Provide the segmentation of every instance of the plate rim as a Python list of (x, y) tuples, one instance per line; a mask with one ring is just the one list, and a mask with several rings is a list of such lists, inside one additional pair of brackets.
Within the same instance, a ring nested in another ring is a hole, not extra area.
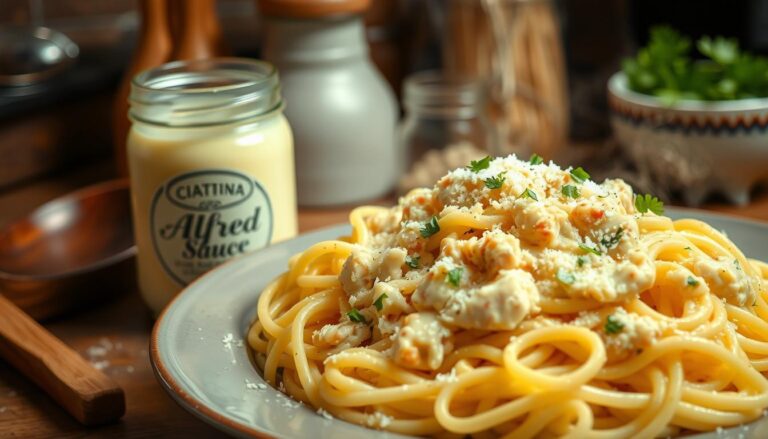
[(168, 367), (161, 358), (159, 344), (159, 334), (165, 318), (173, 307), (182, 297), (186, 293), (198, 283), (204, 281), (218, 271), (232, 264), (237, 263), (244, 257), (282, 243), (288, 242), (301, 236), (307, 238), (313, 235), (323, 235), (335, 230), (340, 230), (349, 225), (345, 223), (339, 223), (329, 226), (314, 230), (304, 234), (300, 234), (293, 238), (279, 242), (223, 263), (193, 281), (182, 289), (164, 308), (158, 316), (153, 326), (150, 337), (149, 355), (154, 375), (161, 386), (177, 404), (196, 417), (220, 431), (225, 427), (224, 432), (230, 434), (245, 435), (261, 439), (272, 439), (274, 436), (246, 424), (234, 421), (207, 406), (205, 402), (186, 392), (169, 371)]
[[(230, 260), (220, 265), (196, 279), (181, 290), (166, 306), (158, 316), (151, 331), (149, 353), (150, 361), (155, 377), (163, 389), (172, 399), (189, 413), (213, 427), (227, 434), (250, 438), (269, 439), (275, 437), (264, 431), (244, 423), (232, 420), (215, 410), (210, 408), (205, 402), (186, 392), (170, 372), (168, 366), (163, 363), (160, 353), (159, 333), (169, 312), (197, 283), (206, 281), (209, 276), (215, 275), (218, 271), (238, 262), (249, 255), (259, 253), (282, 243), (286, 243), (301, 237), (307, 238), (324, 235), (337, 229), (341, 235), (343, 230), (350, 227), (349, 223), (342, 222), (301, 234), (293, 238), (279, 242), (239, 257)], [(666, 213), (682, 214), (692, 218), (707, 221), (707, 218), (720, 219), (743, 224), (753, 227), (757, 226), (768, 231), (768, 222), (726, 213), (714, 212), (701, 209), (681, 207), (670, 207)], [(345, 422), (340, 419), (334, 418), (335, 422)], [(706, 434), (712, 432), (703, 432), (693, 435)]]

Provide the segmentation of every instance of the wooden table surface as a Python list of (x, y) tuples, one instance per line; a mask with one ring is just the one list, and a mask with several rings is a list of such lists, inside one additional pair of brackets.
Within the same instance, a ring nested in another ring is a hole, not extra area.
[[(137, 291), (117, 297), (106, 305), (45, 322), (44, 326), (72, 347), (98, 368), (103, 370), (124, 388), (127, 401), (126, 415), (119, 423), (95, 428), (84, 428), (71, 418), (24, 377), (0, 360), (0, 438), (69, 438), (96, 437), (125, 438), (190, 437), (201, 438), (223, 436), (176, 405), (155, 380), (148, 357), (148, 342), (153, 320), (139, 298)], [(25, 214), (42, 203), (79, 187), (112, 177), (110, 166), (95, 165), (66, 174), (48, 178), (0, 192), (0, 226)], [(319, 210), (301, 210), (300, 215), (300, 228), (302, 232), (345, 221), (349, 208)], [(768, 195), (763, 194), (747, 207), (713, 206), (709, 208), (730, 214), (768, 220)]]

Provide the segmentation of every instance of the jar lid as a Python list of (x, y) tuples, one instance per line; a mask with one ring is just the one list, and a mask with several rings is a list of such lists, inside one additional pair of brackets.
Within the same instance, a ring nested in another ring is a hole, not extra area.
[(358, 14), (367, 10), (370, 5), (370, 0), (258, 0), (259, 8), (262, 14), (266, 16), (290, 18), (319, 18), (336, 15)]

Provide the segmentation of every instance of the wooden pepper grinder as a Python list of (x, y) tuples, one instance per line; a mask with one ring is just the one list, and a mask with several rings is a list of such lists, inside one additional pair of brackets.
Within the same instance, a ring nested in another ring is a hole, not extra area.
[(133, 77), (141, 71), (175, 60), (205, 59), (223, 55), (226, 51), (215, 10), (216, 0), (140, 0), (139, 5), (142, 26), (139, 42), (133, 58), (118, 89), (113, 106), (113, 137), (117, 169), (120, 176), (127, 176), (126, 145), (131, 123), (127, 116), (128, 108), (128, 98)]
[(113, 107), (113, 140), (115, 151), (116, 163), (119, 175), (127, 176), (126, 146), (127, 134), (131, 125), (127, 115), (129, 105), (127, 99), (130, 92), (132, 78), (139, 72), (144, 70), (167, 62), (170, 58), (172, 47), (171, 35), (169, 26), (168, 5), (165, 0), (140, 0), (139, 5), (141, 20), (140, 38), (134, 56), (127, 69), (117, 92)]
[(173, 23), (174, 48), (171, 60), (182, 60), (205, 59), (226, 55), (228, 52), (224, 46), (221, 29), (216, 14), (216, 0), (171, 0), (172, 16), (176, 19)]

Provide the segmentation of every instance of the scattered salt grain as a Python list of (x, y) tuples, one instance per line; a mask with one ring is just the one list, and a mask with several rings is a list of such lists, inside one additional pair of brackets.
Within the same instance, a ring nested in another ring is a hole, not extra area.
[(456, 371), (453, 367), (450, 372), (450, 373), (441, 374), (437, 374), (435, 378), (436, 381), (443, 382), (455, 382), (459, 379), (458, 378), (456, 374)]
[(130, 365), (126, 367), (126, 371), (129, 373), (133, 373), (135, 370), (136, 369), (132, 366)]
[(108, 351), (107, 350), (107, 349), (102, 346), (90, 346), (86, 351), (86, 355), (90, 357), (102, 357), (106, 355)]
[(231, 361), (232, 364), (237, 364), (237, 361), (235, 357), (233, 349), (232, 350), (233, 345), (238, 346), (242, 346), (242, 340), (235, 340), (233, 333), (228, 333), (222, 338), (221, 342), (223, 343), (225, 350), (229, 350), (232, 356)]
[(86, 349), (86, 356), (92, 359), (98, 357), (104, 357), (111, 351), (116, 347), (107, 337), (101, 337), (96, 345), (91, 346)]
[(108, 367), (109, 367), (110, 363), (111, 362), (104, 360), (100, 360), (102, 361), (95, 361), (91, 362), (92, 366), (98, 370), (103, 370)]
[(279, 393), (278, 396), (279, 401), (282, 406), (288, 408), (297, 408), (303, 405), (301, 402), (298, 402), (283, 394), (284, 393)]
[(109, 351), (114, 349), (114, 345), (108, 338), (104, 337), (101, 337), (99, 341), (99, 345), (103, 347), (107, 350)]
[(252, 382), (247, 379), (245, 379), (245, 384), (247, 389), (252, 390), (266, 390), (267, 388), (266, 384), (260, 383), (256, 383)]
[(333, 418), (333, 417), (330, 413), (325, 410), (321, 408), (320, 407), (317, 411), (317, 413), (327, 420), (332, 420)]
[(369, 427), (384, 428), (388, 427), (392, 422), (392, 418), (380, 412), (377, 411), (370, 415), (366, 419), (366, 423)]
[(8, 409), (5, 407), (0, 407), (0, 414), (5, 412)]

